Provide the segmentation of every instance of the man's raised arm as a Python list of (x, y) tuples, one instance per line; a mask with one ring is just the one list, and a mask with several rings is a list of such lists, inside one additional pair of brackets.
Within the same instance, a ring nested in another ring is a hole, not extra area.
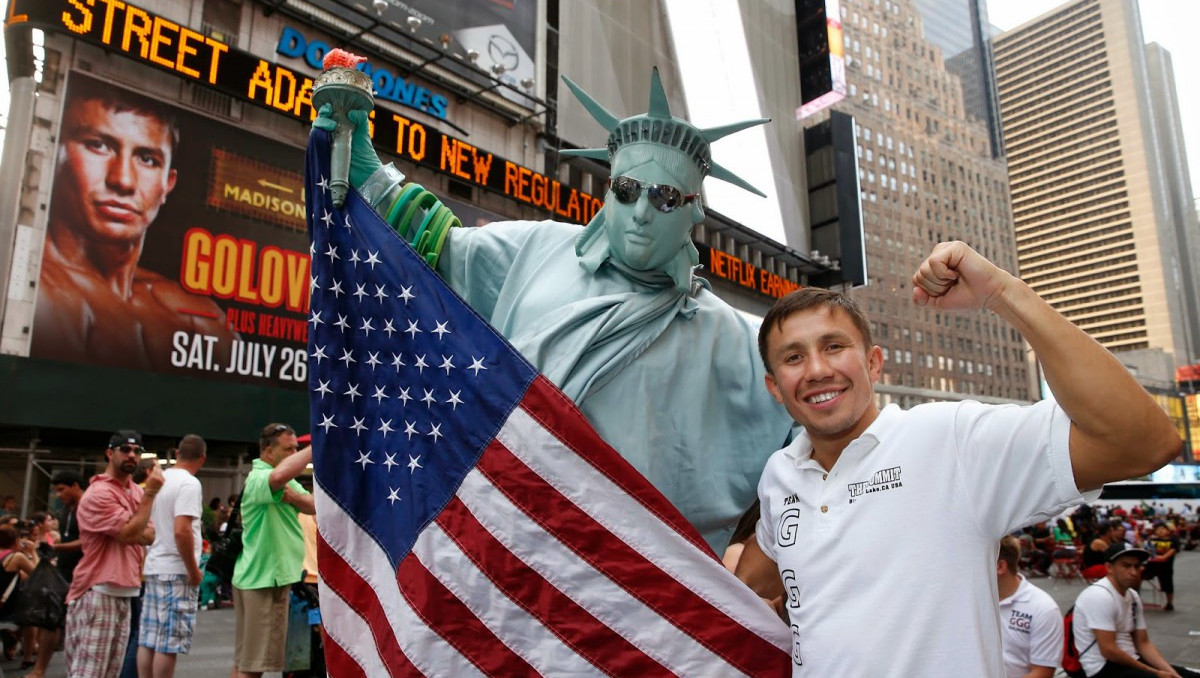
[(1105, 483), (1145, 475), (1165, 465), (1180, 452), (1182, 442), (1169, 418), (1122, 364), (1110, 352), (1052, 308), (1023, 281), (1000, 268), (960, 241), (938, 244), (913, 277), (915, 303), (945, 310), (986, 308), (998, 314), (1018, 330), (1035, 351), (1055, 399), (1071, 420), (1070, 453), (1076, 484), (1082, 491), (1097, 488)]

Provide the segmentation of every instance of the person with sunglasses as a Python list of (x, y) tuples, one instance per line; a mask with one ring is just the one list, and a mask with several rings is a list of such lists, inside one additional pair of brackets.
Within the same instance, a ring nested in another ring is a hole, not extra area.
[[(712, 159), (710, 144), (726, 135), (767, 121), (755, 120), (703, 130), (672, 114), (657, 69), (652, 72), (648, 112), (620, 120), (567, 79), (566, 84), (608, 134), (606, 147), (562, 152), (612, 163), (603, 206), (585, 227), (553, 221), (509, 221), (478, 228), (451, 228), (457, 219), (423, 217), (441, 206), (428, 202), (422, 209), (402, 210), (419, 190), (391, 165), (382, 166), (367, 135), (366, 110), (346, 113), (355, 127), (351, 151), (350, 184), (403, 235), (425, 221), (417, 249), (445, 281), (581, 408), (597, 431), (680, 510), (717, 552), (723, 551), (740, 516), (754, 500), (754, 488), (768, 453), (789, 438), (792, 419), (762, 388), (765, 371), (754, 359), (757, 327), (716, 295), (697, 273), (699, 254), (692, 241), (692, 229), (706, 217), (700, 194), (703, 180), (709, 175), (762, 194)], [(314, 127), (336, 129), (331, 107), (322, 107)]]
[(80, 501), (76, 514), (83, 556), (76, 568), (68, 593), (65, 645), (68, 674), (74, 678), (113, 677), (118, 675), (122, 667), (131, 626), (131, 599), (140, 595), (141, 566), (146, 546), (154, 542), (155, 529), (150, 520), (154, 499), (165, 481), (157, 463), (150, 468), (143, 488), (133, 482), (132, 477), (138, 469), (144, 449), (140, 434), (132, 430), (119, 430), (111, 436), (106, 450), (107, 470), (92, 478)]

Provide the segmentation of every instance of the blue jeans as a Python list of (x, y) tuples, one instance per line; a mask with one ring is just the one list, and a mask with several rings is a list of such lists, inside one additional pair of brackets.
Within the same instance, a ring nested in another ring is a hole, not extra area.
[(137, 663), (137, 641), (144, 589), (144, 584), (143, 589), (139, 596), (130, 600), (131, 627), (126, 649), (124, 662), (119, 678), (138, 678)]

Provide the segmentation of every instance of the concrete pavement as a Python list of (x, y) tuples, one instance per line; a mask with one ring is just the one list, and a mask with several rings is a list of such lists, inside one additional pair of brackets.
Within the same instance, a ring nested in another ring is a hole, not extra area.
[[(1185, 552), (1178, 554), (1175, 568), (1176, 578), (1175, 612), (1167, 612), (1152, 606), (1156, 601), (1149, 583), (1142, 585), (1143, 597), (1147, 605), (1147, 622), (1151, 638), (1169, 661), (1178, 665), (1200, 667), (1200, 551)], [(179, 657), (176, 674), (177, 678), (223, 678), (229, 674), (234, 644), (234, 620), (232, 609), (200, 610), (191, 654)], [(1086, 584), (1079, 581), (1065, 581), (1053, 578), (1039, 578), (1031, 581), (1051, 594), (1063, 610), (1068, 608)], [(46, 678), (66, 678), (65, 664), (62, 653), (57, 653)], [(14, 677), (23, 675), (18, 661), (0, 663), (6, 677)], [(280, 674), (266, 674), (272, 678)]]

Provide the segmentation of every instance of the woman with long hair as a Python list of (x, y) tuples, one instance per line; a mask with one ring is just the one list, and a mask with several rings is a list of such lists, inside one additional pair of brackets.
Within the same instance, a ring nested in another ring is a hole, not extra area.
[[(0, 597), (4, 597), (4, 602), (0, 606), (0, 621), (12, 621), (16, 616), (20, 603), (19, 598), (16, 594), (19, 581), (27, 578), (37, 564), (36, 543), (31, 539), (21, 538), (15, 528), (8, 526), (0, 527)], [(32, 633), (23, 633), (21, 642), (23, 657), (21, 669), (33, 667), (33, 658), (35, 650)], [(17, 638), (6, 633), (4, 640), (4, 657), (11, 660), (15, 655)], [(14, 585), (14, 579), (18, 580)]]
[(38, 547), (45, 542), (48, 546), (52, 546), (59, 541), (60, 537), (59, 532), (59, 521), (53, 514), (46, 512), (37, 512), (32, 514), (29, 520), (31, 539)]

